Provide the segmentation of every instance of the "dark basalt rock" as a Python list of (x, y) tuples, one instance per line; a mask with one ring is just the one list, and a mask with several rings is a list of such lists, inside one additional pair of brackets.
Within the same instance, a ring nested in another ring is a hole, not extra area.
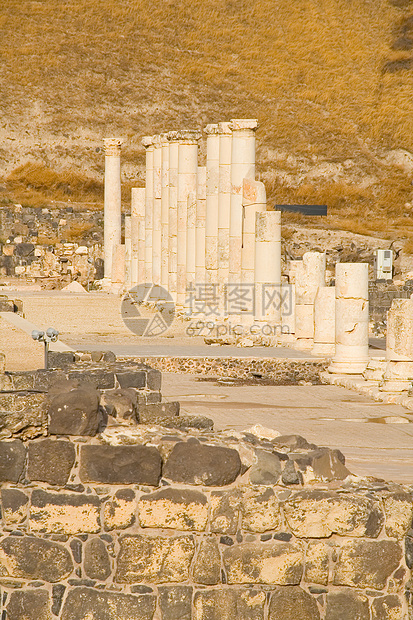
[(314, 598), (298, 586), (292, 586), (288, 588), (278, 588), (271, 597), (269, 612), (269, 620), (289, 620), (293, 618), (304, 620), (319, 620), (320, 616), (316, 602)]
[(208, 486), (222, 486), (230, 484), (235, 481), (240, 472), (241, 467), (241, 463), (239, 455), (237, 451), (229, 448), (217, 446), (211, 446), (192, 441), (187, 442), (180, 442), (175, 445), (164, 467), (164, 477), (176, 482), (180, 482), (188, 484), (200, 484)]
[(22, 476), (25, 464), (26, 454), (26, 449), (20, 440), (16, 440), (12, 441), (0, 441), (0, 482), (10, 482), (17, 483)]
[(10, 576), (27, 579), (37, 579), (52, 583), (60, 581), (68, 576), (73, 571), (73, 564), (69, 552), (60, 544), (46, 540), (33, 537), (17, 537), (11, 536), (4, 539), (0, 542), (0, 547), (2, 554), (7, 560), (7, 566)]
[(150, 594), (136, 595), (101, 591), (90, 588), (82, 587), (78, 587), (69, 591), (64, 604), (61, 616), (61, 620), (78, 620), (81, 618), (88, 618), (91, 620), (129, 620), (132, 618), (135, 620), (152, 620), (155, 609), (156, 601), (155, 596)]
[(101, 421), (101, 414), (99, 408), (99, 393), (92, 387), (83, 386), (81, 389), (74, 389), (66, 393), (56, 395), (52, 399), (49, 408), (49, 433), (53, 435), (79, 435), (94, 436), (98, 432)]
[(110, 484), (146, 484), (157, 487), (161, 474), (162, 459), (156, 447), (138, 445), (130, 446), (86, 445), (81, 447), (80, 460), (80, 477), (83, 482), (94, 482)]
[(30, 443), (28, 450), (28, 479), (35, 481), (47, 482), (52, 485), (64, 485), (68, 481), (70, 473), (75, 461), (75, 449), (73, 444), (67, 441), (55, 441), (47, 439), (42, 441)]

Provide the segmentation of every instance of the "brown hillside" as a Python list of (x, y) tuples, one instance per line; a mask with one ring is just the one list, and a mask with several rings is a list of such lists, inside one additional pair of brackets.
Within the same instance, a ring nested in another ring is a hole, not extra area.
[(124, 155), (125, 201), (130, 185), (143, 183), (141, 135), (186, 126), (202, 127), (208, 122), (246, 116), (260, 119), (258, 162), (261, 177), (266, 183), (271, 202), (327, 202), (334, 215), (327, 223), (359, 232), (375, 231), (385, 235), (413, 236), (413, 120), (413, 0), (228, 0), (189, 1), (110, 0), (3, 0), (0, 10), (0, 101), (2, 110), (0, 173), (5, 181), (3, 195), (38, 204), (46, 199), (101, 201), (102, 156), (101, 141), (104, 136), (119, 135), (125, 139)]

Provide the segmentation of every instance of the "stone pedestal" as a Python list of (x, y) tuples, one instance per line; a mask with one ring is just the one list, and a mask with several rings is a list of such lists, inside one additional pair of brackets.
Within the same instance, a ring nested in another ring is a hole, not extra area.
[(322, 355), (333, 356), (335, 353), (335, 287), (329, 287), (323, 286), (318, 289), (315, 299), (314, 306), (314, 345), (312, 351), (313, 355)]
[(177, 214), (178, 192), (178, 165), (179, 149), (178, 132), (172, 131), (168, 133), (169, 145), (169, 213), (168, 228), (169, 232), (168, 243), (168, 273), (168, 290), (176, 302), (177, 291)]
[(232, 119), (231, 124), (232, 134), (231, 157), (231, 189), (230, 212), (229, 247), (229, 282), (234, 283), (241, 283), (241, 259), (242, 237), (242, 222), (243, 218), (242, 205), (243, 178), (255, 180), (255, 132), (259, 124), (256, 119)]
[(104, 278), (109, 286), (112, 278), (112, 268), (113, 248), (115, 244), (120, 244), (121, 240), (121, 180), (120, 157), (122, 141), (116, 138), (109, 138), (104, 140), (105, 162), (104, 195)]
[(187, 130), (178, 132), (179, 144), (178, 167), (178, 191), (177, 214), (177, 302), (179, 306), (184, 307), (186, 296), (186, 246), (187, 224), (187, 206), (188, 196), (191, 192), (196, 193), (198, 160), (198, 144), (201, 134), (196, 131)]
[(126, 289), (129, 290), (131, 287), (131, 234), (131, 216), (126, 214), (125, 219), (125, 269), (124, 280)]
[(168, 239), (169, 233), (169, 145), (168, 134), (162, 134), (161, 139), (162, 158), (161, 181), (161, 274), (160, 278), (161, 284), (164, 288), (168, 289), (169, 269), (168, 263), (169, 261), (169, 243)]
[(153, 136), (147, 136), (142, 139), (142, 143), (146, 150), (145, 179), (145, 280), (148, 284), (152, 282), (152, 257), (153, 215), (154, 189), (153, 161), (154, 153)]
[[(241, 273), (241, 281), (244, 283), (254, 283), (255, 246), (256, 218), (256, 213), (258, 213), (266, 211), (266, 192), (264, 184), (258, 181), (248, 179), (244, 179), (243, 184), (243, 197), (242, 195), (244, 218), (242, 236)], [(277, 238), (281, 239), (280, 235), (277, 234)], [(280, 258), (281, 260), (281, 245), (280, 247)], [(280, 260), (278, 262), (280, 267)]]
[(336, 267), (335, 290), (336, 301), (335, 316), (335, 331), (336, 349), (334, 358), (328, 370), (335, 374), (363, 374), (368, 362), (368, 324), (369, 314), (368, 291), (368, 263), (338, 263)]
[(231, 163), (232, 135), (231, 124), (228, 122), (222, 122), (218, 124), (219, 142), (219, 175), (218, 198), (218, 281), (222, 288), (228, 282), (229, 274), (229, 239), (230, 217), (231, 193)]
[(407, 391), (412, 387), (413, 375), (413, 299), (394, 299), (387, 315), (386, 356), (387, 363), (383, 381), (380, 387), (380, 391), (391, 392), (396, 392)]
[(145, 188), (132, 188), (131, 195), (131, 277), (132, 287), (145, 282)]
[(153, 171), (154, 187), (153, 213), (152, 228), (152, 278), (154, 284), (160, 284), (161, 278), (161, 228), (162, 198), (162, 185), (161, 181), (162, 167), (162, 145), (161, 136), (157, 135), (154, 138), (154, 150), (153, 157), (154, 167)]
[(308, 252), (303, 255), (303, 259), (301, 263), (297, 264), (295, 278), (296, 303), (295, 310), (295, 333), (297, 340), (296, 347), (300, 349), (308, 349), (312, 348), (314, 340), (314, 304), (316, 295), (319, 288), (325, 286), (325, 254), (317, 252)]
[[(272, 326), (277, 326), (281, 324), (281, 211), (264, 211), (255, 213), (256, 222), (255, 245), (255, 267), (254, 271), (256, 312), (255, 316), (256, 322), (264, 322)], [(263, 335), (275, 335), (269, 333)]]
[(205, 127), (207, 155), (206, 156), (206, 203), (205, 236), (205, 254), (206, 282), (217, 284), (218, 280), (218, 199), (219, 177), (219, 137), (217, 124), (210, 124)]
[(205, 229), (206, 207), (206, 167), (201, 167), (199, 166), (197, 170), (197, 206), (196, 210), (195, 235), (196, 254), (195, 259), (196, 264), (195, 269), (195, 278), (197, 283), (205, 283)]

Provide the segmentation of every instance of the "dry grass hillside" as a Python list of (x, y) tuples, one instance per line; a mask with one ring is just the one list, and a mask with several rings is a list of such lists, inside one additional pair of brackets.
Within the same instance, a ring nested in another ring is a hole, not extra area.
[(3, 199), (10, 197), (27, 204), (43, 204), (52, 199), (102, 203), (102, 137), (118, 134), (124, 138), (123, 165), (126, 204), (131, 185), (143, 183), (141, 135), (238, 117), (256, 117), (260, 120), (258, 159), (260, 177), (266, 182), (270, 203), (299, 202), (321, 202), (329, 204), (331, 214), (325, 224), (337, 228), (413, 239), (413, 0), (190, 0), (121, 0), (3, 0), (0, 7), (0, 102), (3, 117), (0, 129), (0, 171)]

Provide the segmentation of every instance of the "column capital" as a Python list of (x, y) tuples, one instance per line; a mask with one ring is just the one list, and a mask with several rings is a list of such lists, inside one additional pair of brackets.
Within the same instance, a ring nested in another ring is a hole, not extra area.
[(179, 132), (175, 130), (172, 130), (167, 133), (168, 139), (171, 142), (175, 142), (179, 140), (178, 135)]
[(160, 142), (162, 146), (164, 146), (169, 143), (169, 133), (167, 132), (160, 134)]
[(153, 136), (144, 136), (141, 141), (142, 145), (146, 148), (153, 146), (154, 138)]
[(180, 130), (178, 131), (177, 132), (177, 139), (181, 142), (179, 143), (190, 144), (195, 144), (200, 140), (202, 135), (200, 131), (198, 130)]
[(231, 122), (221, 122), (219, 123), (218, 124), (218, 133), (221, 135), (232, 135), (232, 126)]
[(161, 134), (157, 134), (153, 136), (153, 144), (155, 148), (158, 148), (162, 146), (162, 136)]
[(258, 126), (258, 120), (256, 119), (231, 119), (231, 120), (230, 124), (232, 131), (247, 130), (253, 131), (257, 130)]
[(110, 156), (120, 156), (121, 148), (123, 142), (122, 139), (116, 138), (106, 138), (103, 140), (104, 146), (105, 155)]
[(210, 135), (218, 134), (219, 132), (219, 124), (209, 124), (205, 126), (204, 131), (204, 132), (207, 136)]

